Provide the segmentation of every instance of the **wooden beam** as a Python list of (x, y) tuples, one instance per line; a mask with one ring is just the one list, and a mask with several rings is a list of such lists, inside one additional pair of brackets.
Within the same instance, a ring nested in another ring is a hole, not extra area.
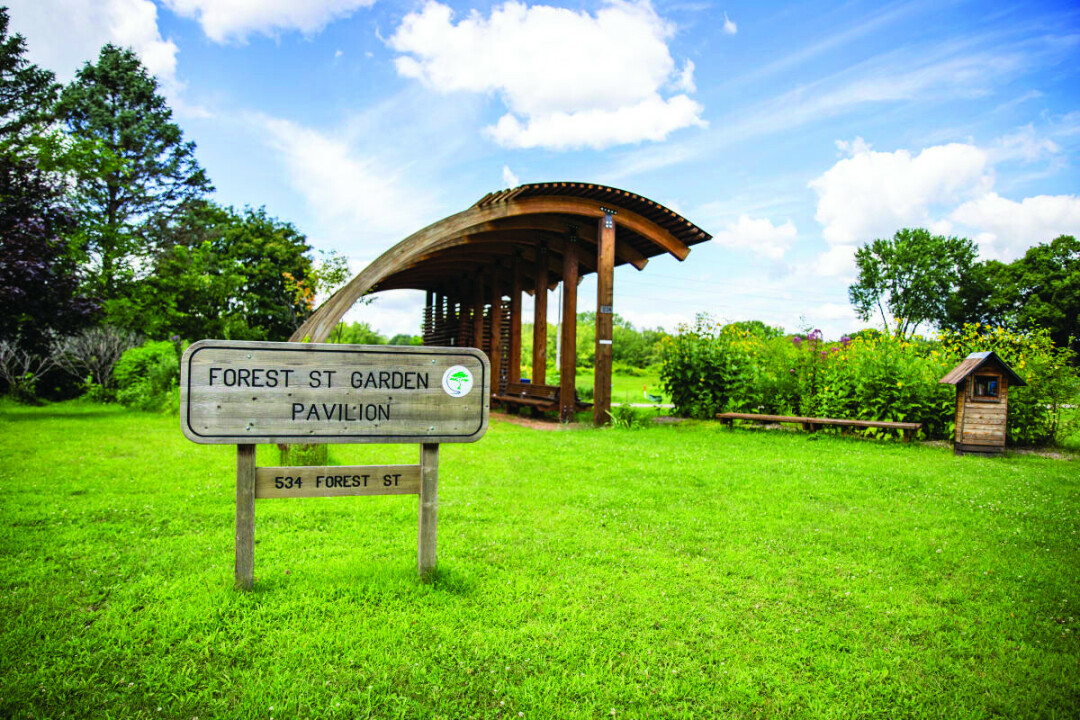
[(564, 243), (563, 266), (563, 304), (561, 322), (560, 392), (560, 421), (565, 423), (574, 421), (576, 406), (576, 323), (579, 270), (576, 241), (569, 239)]
[(502, 293), (503, 285), (498, 274), (493, 272), (491, 276), (490, 299), (491, 306), (490, 317), (490, 334), (491, 340), (489, 357), (491, 366), (491, 390), (494, 395), (500, 392), (503, 356), (502, 349), (503, 342), (502, 327)]
[(597, 263), (597, 299), (594, 368), (594, 425), (600, 426), (610, 423), (612, 369), (613, 315), (613, 277), (615, 254), (615, 226), (613, 214), (607, 213), (599, 222), (598, 234), (599, 240)]
[[(449, 244), (464, 244), (461, 238), (480, 225), (522, 216), (547, 214), (581, 216), (598, 219), (604, 216), (599, 201), (576, 197), (557, 196), (526, 197), (490, 204), (477, 204), (459, 213), (449, 216), (414, 233), (386, 251), (326, 301), (294, 332), (290, 339), (297, 342), (305, 340), (321, 342), (328, 338), (336, 324), (360, 298), (380, 285), (382, 281), (400, 271), (417, 257)], [(681, 260), (689, 254), (689, 248), (669, 231), (655, 223), (629, 210), (619, 208), (617, 225), (628, 229)]]
[(507, 371), (507, 378), (509, 383), (519, 383), (521, 375), (522, 345), (522, 278), (521, 267), (522, 261), (520, 257), (515, 257), (513, 263), (511, 288), (509, 353)]
[[(593, 218), (602, 218), (604, 214), (599, 201), (571, 197), (539, 196), (505, 202), (506, 216), (517, 216), (530, 214), (559, 213), (582, 215)], [(668, 231), (638, 214), (620, 207), (617, 224), (635, 232), (680, 260), (684, 260), (689, 255), (689, 247)]]
[[(455, 245), (489, 242), (488, 235), (493, 234), (517, 238), (512, 241), (535, 244), (536, 232), (547, 232), (563, 236), (571, 223), (566, 219), (551, 215), (528, 215), (501, 219), (480, 224), (469, 228), (469, 233), (452, 238), (447, 238), (448, 243)], [(642, 271), (650, 259), (627, 242), (616, 242), (616, 257), (621, 261), (632, 265)], [(598, 240), (590, 225), (586, 225), (578, 229), (579, 239), (595, 245)]]
[(549, 254), (545, 245), (538, 248), (537, 265), (537, 272), (534, 289), (533, 355), (532, 360), (532, 383), (540, 385), (546, 384), (547, 342), (548, 284), (547, 282)]
[(481, 277), (479, 275), (475, 278), (474, 285), (474, 291), (472, 317), (473, 323), (473, 346), (479, 349), (483, 349), (484, 343), (484, 285)]

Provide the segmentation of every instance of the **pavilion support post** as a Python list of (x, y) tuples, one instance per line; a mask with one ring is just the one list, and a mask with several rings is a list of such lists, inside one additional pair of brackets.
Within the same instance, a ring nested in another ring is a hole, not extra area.
[(532, 376), (530, 381), (534, 384), (543, 385), (546, 381), (547, 347), (548, 279), (548, 270), (549, 256), (546, 246), (541, 246), (538, 251), (537, 258), (537, 271), (534, 296), (533, 351), (532, 360)]
[(475, 280), (472, 314), (473, 330), (473, 346), (482, 350), (484, 346), (484, 286), (481, 278), (478, 276)]
[(513, 266), (511, 294), (510, 299), (510, 323), (509, 356), (507, 360), (507, 380), (511, 383), (520, 383), (521, 373), (522, 345), (522, 293), (521, 258), (515, 255)]
[(503, 369), (503, 346), (502, 325), (503, 314), (502, 307), (502, 284), (496, 268), (491, 277), (491, 311), (490, 315), (491, 325), (491, 349), (489, 356), (491, 367), (491, 389), (494, 394), (501, 391), (501, 380)]
[(563, 271), (563, 302), (561, 322), (560, 393), (560, 421), (565, 423), (574, 421), (576, 407), (576, 331), (577, 297), (579, 270), (577, 255), (578, 249), (576, 234), (572, 234), (565, 244)]
[(615, 234), (614, 211), (604, 207), (604, 216), (599, 222), (598, 235), (596, 337), (594, 369), (594, 425), (600, 426), (610, 423), (612, 369), (613, 317), (613, 276), (615, 256)]
[(435, 293), (430, 290), (426, 291), (423, 328), (423, 336), (425, 344), (430, 344), (432, 336), (434, 332), (434, 311)]

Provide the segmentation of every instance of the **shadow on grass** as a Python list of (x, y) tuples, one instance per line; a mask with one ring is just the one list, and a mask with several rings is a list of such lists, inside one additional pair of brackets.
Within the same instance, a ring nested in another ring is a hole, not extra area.
[(475, 580), (466, 573), (458, 572), (444, 564), (435, 570), (427, 583), (418, 577), (415, 567), (403, 562), (374, 562), (358, 559), (354, 562), (310, 566), (303, 570), (259, 575), (257, 571), (252, 597), (258, 602), (275, 601), (283, 595), (293, 596), (298, 592), (318, 594), (324, 600), (347, 600), (371, 602), (389, 601), (404, 595), (439, 595), (465, 597), (474, 593)]
[(35, 407), (22, 412), (8, 408), (0, 409), (0, 419), (13, 422), (26, 422), (30, 421), (39, 422), (43, 420), (69, 420), (73, 421), (86, 420), (93, 421), (108, 417), (113, 417), (123, 411), (99, 410), (91, 410), (84, 412), (74, 412), (67, 410), (52, 410)]

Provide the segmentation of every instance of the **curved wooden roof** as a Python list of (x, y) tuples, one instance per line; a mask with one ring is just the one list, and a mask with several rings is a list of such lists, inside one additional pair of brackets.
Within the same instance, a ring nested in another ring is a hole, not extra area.
[(427, 226), (390, 248), (333, 295), (293, 334), (291, 340), (323, 341), (357, 300), (368, 293), (404, 288), (433, 291), (453, 296), (465, 296), (476, 279), (495, 275), (508, 277), (515, 262), (530, 288), (536, 284), (538, 253), (545, 251), (551, 254), (546, 285), (554, 288), (561, 278), (562, 256), (566, 242), (577, 241), (583, 248), (578, 254), (581, 275), (596, 271), (597, 224), (608, 209), (616, 214), (616, 266), (629, 263), (641, 270), (653, 256), (668, 253), (682, 261), (688, 255), (690, 246), (708, 240), (712, 236), (672, 210), (639, 195), (608, 186), (574, 182), (534, 183), (487, 194), (468, 209)]

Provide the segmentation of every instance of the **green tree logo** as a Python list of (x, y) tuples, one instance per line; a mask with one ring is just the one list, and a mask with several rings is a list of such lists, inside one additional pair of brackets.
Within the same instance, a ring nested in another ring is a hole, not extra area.
[(473, 377), (469, 369), (463, 366), (456, 365), (447, 369), (444, 373), (442, 380), (442, 386), (445, 392), (452, 397), (458, 398), (466, 396), (471, 390), (473, 386)]

